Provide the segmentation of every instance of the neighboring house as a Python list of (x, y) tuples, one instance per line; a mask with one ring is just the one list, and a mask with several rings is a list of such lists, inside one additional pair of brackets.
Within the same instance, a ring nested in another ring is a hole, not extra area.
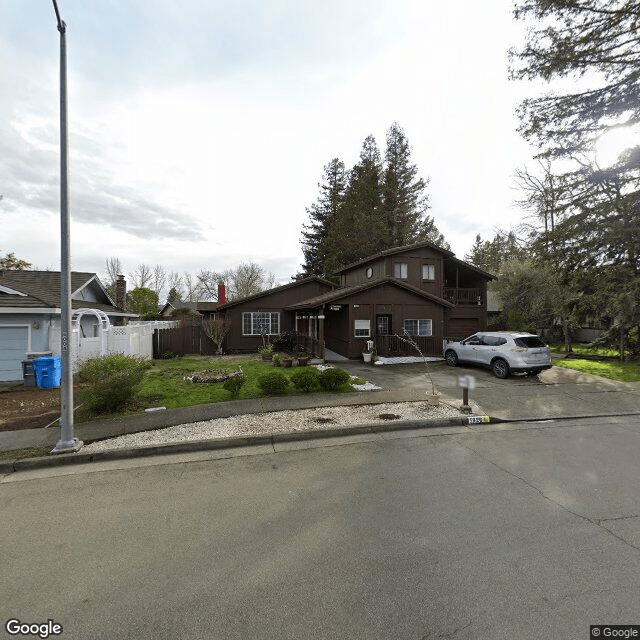
[[(189, 311), (189, 315), (205, 318), (215, 316), (215, 314), (218, 304), (217, 302), (206, 301), (190, 302), (172, 301), (165, 304), (160, 311), (159, 316), (162, 318), (170, 318), (176, 315), (181, 315), (182, 310), (186, 309)], [(177, 310), (179, 313), (175, 314)]]
[[(0, 381), (20, 380), (23, 376), (22, 363), (28, 356), (41, 353), (60, 354), (60, 298), (61, 278), (59, 272), (49, 271), (0, 271)], [(116, 305), (95, 273), (71, 272), (72, 308), (90, 310), (81, 315), (78, 324), (79, 337), (96, 338), (101, 330), (101, 317), (107, 317), (112, 325), (121, 325), (138, 315), (129, 313)], [(122, 277), (117, 284), (118, 295), (124, 300), (125, 283)]]
[(374, 340), (378, 355), (415, 354), (415, 349), (402, 338), (407, 333), (425, 355), (441, 354), (442, 339), (460, 339), (487, 327), (487, 283), (494, 276), (456, 258), (453, 253), (428, 242), (422, 243), (386, 250), (344, 267), (339, 271), (340, 287), (320, 278), (308, 278), (224, 305), (218, 305), (217, 313), (224, 314), (232, 326), (225, 345), (228, 350), (255, 351), (260, 347), (263, 334), (272, 336), (285, 331), (294, 330), (304, 337), (303, 344), (316, 355), (324, 356), (324, 347), (349, 358), (359, 357), (369, 340)]

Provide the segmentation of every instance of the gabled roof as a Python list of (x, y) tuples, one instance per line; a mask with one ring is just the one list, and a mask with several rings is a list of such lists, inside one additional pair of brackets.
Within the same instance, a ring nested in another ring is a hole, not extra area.
[(452, 255), (446, 258), (446, 260), (454, 263), (468, 269), (472, 270), (489, 279), (495, 279), (496, 276), (472, 264), (465, 261), (459, 259)]
[(285, 307), (286, 310), (309, 309), (319, 307), (325, 304), (339, 301), (355, 294), (387, 284), (393, 285), (406, 290), (414, 294), (448, 308), (453, 308), (455, 305), (446, 300), (392, 277), (386, 277), (369, 282), (336, 289), (316, 297), (299, 302)]
[(430, 241), (425, 241), (416, 243), (399, 247), (390, 248), (364, 258), (358, 261), (342, 267), (336, 272), (338, 274), (377, 260), (384, 257), (417, 249), (424, 248), (430, 248), (443, 253), (446, 257), (454, 256), (454, 253), (435, 244)]
[(317, 282), (328, 285), (332, 288), (337, 286), (335, 283), (317, 276), (311, 276), (296, 281), (257, 293), (257, 294), (229, 302), (223, 305), (220, 305), (216, 308), (223, 311), (239, 304), (254, 300), (300, 286), (300, 285), (312, 282)]
[[(12, 270), (10, 271), (0, 271), (0, 309), (41, 309), (45, 308), (60, 309), (61, 272), (50, 271)], [(72, 308), (92, 308), (104, 311), (108, 313), (135, 317), (138, 315), (124, 312), (116, 307), (96, 274), (88, 272), (71, 272)], [(89, 286), (97, 293), (98, 301), (82, 300), (80, 293)]]

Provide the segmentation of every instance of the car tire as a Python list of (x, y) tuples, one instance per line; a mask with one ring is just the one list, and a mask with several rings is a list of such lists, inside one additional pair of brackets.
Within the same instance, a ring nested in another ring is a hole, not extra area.
[(509, 364), (504, 360), (500, 358), (496, 358), (491, 365), (493, 373), (497, 378), (504, 379), (508, 378), (510, 374)]
[(445, 358), (447, 365), (452, 367), (456, 367), (458, 363), (458, 358), (456, 353), (452, 350), (448, 350), (445, 354)]

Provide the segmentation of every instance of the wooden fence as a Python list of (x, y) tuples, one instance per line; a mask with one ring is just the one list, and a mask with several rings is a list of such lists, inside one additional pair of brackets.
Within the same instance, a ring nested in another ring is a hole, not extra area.
[(201, 326), (197, 326), (186, 325), (171, 329), (165, 329), (160, 331), (156, 330), (153, 337), (153, 358), (163, 358), (166, 354), (179, 355), (195, 354), (204, 355), (215, 355), (216, 349), (212, 342), (206, 335)]

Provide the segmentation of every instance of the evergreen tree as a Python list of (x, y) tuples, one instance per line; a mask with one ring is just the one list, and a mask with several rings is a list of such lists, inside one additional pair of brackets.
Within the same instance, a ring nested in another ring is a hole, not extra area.
[(382, 169), (381, 157), (374, 138), (370, 135), (364, 140), (358, 163), (351, 169), (344, 197), (327, 235), (327, 272), (333, 271), (341, 266), (358, 260), (363, 257), (370, 255), (386, 247), (384, 225), (380, 214)]
[(385, 165), (382, 204), (382, 216), (386, 229), (385, 246), (390, 247), (401, 246), (425, 240), (429, 240), (440, 245), (446, 244), (442, 235), (437, 229), (432, 218), (425, 215), (429, 207), (425, 181), (419, 177), (417, 168), (411, 161), (411, 153), (408, 141), (401, 127), (395, 122), (388, 130), (386, 140)]
[(29, 270), (32, 266), (32, 264), (22, 259), (16, 258), (15, 253), (9, 251), (4, 257), (0, 257), (0, 270)]
[(329, 229), (336, 219), (338, 210), (344, 198), (346, 186), (346, 174), (344, 162), (335, 157), (324, 168), (323, 181), (319, 183), (320, 193), (318, 200), (307, 209), (310, 220), (309, 225), (304, 225), (302, 235), (302, 247), (304, 258), (302, 277), (314, 275), (325, 277), (329, 275), (330, 271), (328, 263), (326, 240)]
[(520, 112), (523, 122), (521, 130), (526, 138), (555, 153), (571, 154), (592, 146), (592, 142), (605, 131), (620, 124), (640, 123), (640, 32), (637, 27), (640, 14), (640, 1), (630, 0), (583, 0), (579, 2), (563, 0), (518, 0), (514, 13), (515, 19), (531, 21), (525, 46), (520, 51), (512, 50), (512, 76), (518, 79), (542, 79), (546, 81), (567, 77), (580, 78), (589, 83), (591, 88), (570, 93), (555, 92), (523, 102)]

